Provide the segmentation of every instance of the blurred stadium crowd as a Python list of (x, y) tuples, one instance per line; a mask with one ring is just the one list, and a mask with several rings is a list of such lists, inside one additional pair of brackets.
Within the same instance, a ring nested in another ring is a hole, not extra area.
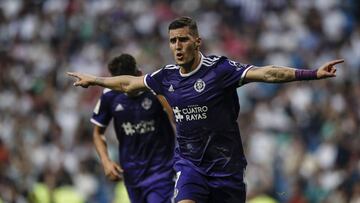
[[(106, 62), (112, 57), (123, 52), (133, 54), (138, 61), (140, 69), (145, 73), (151, 72), (163, 65), (173, 62), (168, 46), (167, 29), (169, 21), (180, 15), (190, 15), (198, 21), (200, 34), (203, 39), (203, 54), (225, 55), (234, 60), (255, 65), (275, 64), (301, 68), (315, 68), (327, 60), (345, 58), (345, 64), (339, 65), (337, 78), (322, 81), (300, 82), (278, 85), (250, 84), (238, 89), (241, 107), (239, 123), (249, 165), (247, 169), (248, 201), (253, 203), (270, 202), (313, 203), (317, 202), (360, 203), (360, 4), (355, 0), (179, 0), (0, 0), (0, 202), (26, 202), (38, 198), (43, 200), (34, 202), (47, 202), (47, 189), (53, 192), (55, 202), (120, 202), (121, 197), (114, 200), (114, 184), (106, 180), (92, 144), (92, 125), (89, 121), (93, 107), (102, 89), (97, 88), (81, 89), (72, 87), (72, 81), (64, 75), (66, 71), (78, 71), (107, 76)], [(117, 153), (116, 139), (110, 136), (112, 155)], [(69, 197), (69, 193), (74, 193), (73, 199), (63, 200), (61, 195)]]

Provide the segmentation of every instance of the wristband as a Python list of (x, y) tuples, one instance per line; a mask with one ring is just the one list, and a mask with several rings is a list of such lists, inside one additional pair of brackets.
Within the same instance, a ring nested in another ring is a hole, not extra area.
[(301, 70), (297, 69), (296, 71), (295, 69), (295, 79), (298, 80), (313, 80), (317, 79), (317, 69), (315, 70)]

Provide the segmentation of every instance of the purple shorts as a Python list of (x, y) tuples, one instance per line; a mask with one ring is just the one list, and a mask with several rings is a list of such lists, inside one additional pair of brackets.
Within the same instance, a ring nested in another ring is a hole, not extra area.
[(171, 199), (173, 194), (173, 184), (172, 184), (167, 187), (144, 188), (139, 187), (135, 188), (127, 188), (128, 194), (130, 199), (132, 203), (171, 203)]
[(203, 175), (195, 170), (191, 167), (187, 165), (183, 164), (176, 164), (175, 168), (177, 172), (177, 177), (175, 185), (174, 196), (175, 203), (186, 199), (195, 201), (197, 203), (220, 203), (218, 202), (227, 203), (245, 203), (246, 197), (246, 186), (243, 180), (243, 172), (232, 176), (224, 177), (212, 177)]
[(136, 187), (126, 186), (129, 197), (132, 203), (171, 203), (172, 197), (173, 197), (174, 185), (174, 176), (173, 172), (168, 172), (166, 177), (164, 177), (160, 179), (156, 179), (156, 176), (154, 180), (150, 181), (148, 181), (155, 177), (153, 176), (149, 178), (145, 181), (143, 181), (147, 183)]

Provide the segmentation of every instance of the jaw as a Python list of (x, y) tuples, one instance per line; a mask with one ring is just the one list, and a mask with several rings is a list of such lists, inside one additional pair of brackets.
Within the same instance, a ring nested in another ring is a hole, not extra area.
[(199, 56), (201, 55), (199, 53), (196, 49), (194, 52), (194, 50), (189, 53), (190, 52), (186, 52), (180, 56), (177, 56), (174, 52), (174, 59), (176, 64), (182, 67), (183, 71), (181, 72), (185, 73), (190, 72), (197, 67), (200, 60)]
[(175, 56), (175, 62), (176, 64), (181, 66), (182, 65), (185, 63), (183, 59), (184, 58), (180, 59)]
[(195, 58), (195, 57), (193, 58), (187, 62), (186, 62), (182, 60), (181, 63), (177, 63), (181, 68), (183, 70), (182, 73), (188, 73), (192, 71), (192, 70), (196, 68), (196, 65), (194, 65), (196, 61)]

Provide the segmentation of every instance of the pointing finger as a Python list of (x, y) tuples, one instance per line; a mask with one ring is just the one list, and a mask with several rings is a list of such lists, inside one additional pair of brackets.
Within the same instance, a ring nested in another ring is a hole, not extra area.
[(70, 76), (75, 77), (79, 79), (81, 78), (74, 72), (67, 72), (67, 74)]
[(333, 65), (332, 66), (337, 64), (345, 62), (344, 61), (344, 59), (337, 59), (339, 60), (334, 60), (329, 62), (329, 65)]
[(70, 76), (75, 76), (75, 73), (73, 72), (65, 72)]

